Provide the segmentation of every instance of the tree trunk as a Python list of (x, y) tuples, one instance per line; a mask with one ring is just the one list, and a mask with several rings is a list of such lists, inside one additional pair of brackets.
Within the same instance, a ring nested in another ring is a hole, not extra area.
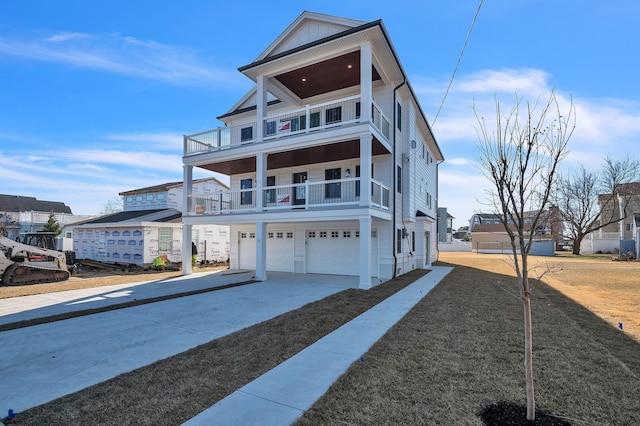
[(583, 237), (584, 236), (580, 235), (572, 241), (572, 253), (575, 255), (580, 255), (581, 245), (582, 239), (583, 241)]
[(533, 346), (532, 337), (532, 328), (531, 305), (529, 290), (528, 287), (523, 293), (522, 297), (524, 309), (525, 341), (525, 378), (527, 407), (527, 420), (535, 420), (535, 397), (534, 390), (533, 367), (533, 355), (532, 350)]

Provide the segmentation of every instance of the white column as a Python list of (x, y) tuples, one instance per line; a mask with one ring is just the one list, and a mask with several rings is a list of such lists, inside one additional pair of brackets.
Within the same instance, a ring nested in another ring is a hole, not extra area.
[(262, 212), (263, 208), (264, 200), (264, 190), (266, 183), (267, 161), (267, 153), (258, 153), (256, 156), (256, 208), (257, 212)]
[(192, 273), (191, 254), (192, 232), (192, 225), (185, 223), (185, 217), (187, 217), (191, 209), (190, 208), (190, 195), (192, 195), (193, 166), (183, 165), (183, 187), (182, 210), (182, 253), (182, 275), (188, 275)]
[(372, 92), (372, 48), (370, 43), (363, 43), (360, 47), (360, 73), (361, 107), (361, 120), (367, 122), (371, 120), (372, 103), (373, 99)]
[(266, 228), (266, 222), (256, 222), (256, 268), (255, 279), (259, 281), (267, 281), (266, 266), (266, 243), (267, 239)]
[(258, 75), (256, 83), (256, 89), (257, 123), (257, 132), (256, 137), (258, 141), (262, 141), (264, 133), (264, 122), (263, 120), (266, 115), (266, 101), (267, 97), (266, 92), (266, 84), (264, 75)]
[(372, 221), (371, 217), (367, 217), (359, 220), (360, 247), (359, 252), (359, 275), (360, 279), (359, 286), (360, 289), (371, 289), (371, 235)]
[(372, 156), (372, 135), (370, 134), (360, 136), (360, 206), (371, 206), (371, 189), (372, 187), (371, 182), (372, 178), (371, 174)]

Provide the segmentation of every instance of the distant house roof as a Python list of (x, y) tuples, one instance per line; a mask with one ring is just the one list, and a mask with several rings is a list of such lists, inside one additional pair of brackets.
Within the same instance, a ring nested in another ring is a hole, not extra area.
[[(473, 227), (473, 234), (482, 232), (491, 233), (506, 233), (506, 230), (503, 224), (479, 224)], [(525, 224), (525, 230), (529, 230), (531, 228), (529, 224)], [(515, 225), (509, 224), (510, 228), (515, 231)]]
[[(175, 182), (170, 182), (152, 186), (137, 189), (121, 192), (118, 194), (122, 196), (141, 194), (145, 194), (155, 192), (161, 192), (170, 190), (172, 188), (179, 187), (183, 187), (183, 181), (173, 181)], [(228, 189), (228, 185), (221, 182), (217, 179), (213, 177), (204, 178), (198, 179), (193, 180), (193, 184), (201, 182), (210, 181), (214, 181), (218, 184), (224, 188)]]
[(83, 222), (82, 225), (93, 225), (97, 224), (133, 222), (172, 222), (181, 221), (182, 213), (175, 209), (169, 209), (142, 210), (134, 211), (124, 211), (111, 214)]
[(47, 201), (39, 200), (33, 197), (29, 197), (14, 195), (0, 194), (0, 211), (11, 212), (26, 212), (31, 211), (44, 212), (65, 213), (72, 214), (71, 208), (61, 202)]

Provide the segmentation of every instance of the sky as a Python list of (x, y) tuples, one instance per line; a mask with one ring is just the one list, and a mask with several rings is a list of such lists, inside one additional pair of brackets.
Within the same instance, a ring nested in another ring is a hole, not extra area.
[[(460, 55), (481, 0), (428, 0), (393, 2), (387, 0), (345, 1), (147, 1), (1, 1), (0, 7), (0, 192), (66, 203), (75, 214), (98, 214), (122, 192), (182, 179), (183, 136), (222, 126), (216, 117), (228, 111), (254, 84), (236, 69), (251, 62), (305, 10), (365, 21), (382, 20), (446, 160), (439, 167), (438, 206), (447, 208), (455, 228), (466, 225), (474, 212), (488, 211), (486, 191), (489, 185), (478, 166), (476, 110), (486, 118), (495, 113), (496, 98), (503, 110), (509, 110), (517, 96), (526, 101), (546, 100), (553, 89), (564, 110), (572, 101), (576, 110), (576, 129), (569, 144), (570, 153), (561, 165), (566, 174), (582, 165), (595, 172), (607, 155), (617, 160), (635, 153), (640, 142), (640, 2), (625, 0), (484, 0), (461, 59)], [(447, 97), (443, 98), (459, 59), (459, 65)]]

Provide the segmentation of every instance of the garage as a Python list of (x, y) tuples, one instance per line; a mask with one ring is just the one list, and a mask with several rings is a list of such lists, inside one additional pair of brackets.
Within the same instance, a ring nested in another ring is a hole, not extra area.
[[(317, 273), (347, 275), (359, 275), (359, 230), (351, 229), (343, 229), (341, 230), (308, 230), (306, 233), (306, 273)], [(372, 275), (377, 276), (378, 261), (377, 263), (378, 251), (377, 233), (374, 229), (372, 232), (371, 247), (372, 267)]]
[[(294, 249), (294, 234), (292, 230), (283, 231), (268, 231), (266, 243), (267, 259), (267, 270), (274, 271), (289, 272), (293, 272), (294, 268), (294, 261), (293, 257)], [(238, 240), (239, 242), (238, 254), (239, 252), (239, 269), (255, 269), (256, 259), (256, 237), (255, 232), (240, 231)]]

